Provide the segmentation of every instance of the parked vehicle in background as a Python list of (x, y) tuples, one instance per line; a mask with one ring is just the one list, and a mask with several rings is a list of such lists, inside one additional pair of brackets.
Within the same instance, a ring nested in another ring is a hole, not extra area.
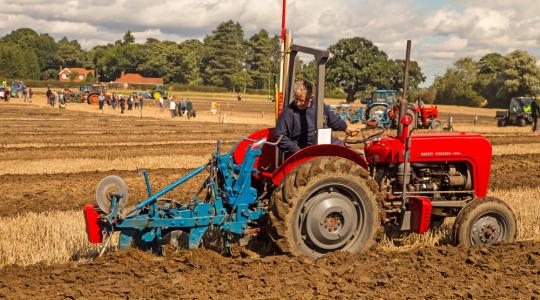
[(161, 98), (166, 99), (168, 99), (169, 95), (169, 93), (165, 88), (164, 86), (155, 86), (150, 93), (151, 93), (153, 99), (158, 100)]
[(142, 96), (144, 100), (145, 99), (151, 99), (153, 98), (151, 93), (150, 92), (142, 91), (137, 91), (136, 93), (137, 97), (138, 97)]
[(394, 119), (395, 111), (394, 107), (397, 107), (397, 90), (376, 90), (371, 93), (371, 98), (362, 98), (360, 103), (368, 105), (367, 106), (365, 113), (366, 126), (372, 128), (377, 127), (389, 129), (390, 128), (395, 128), (395, 124), (397, 124)]
[(16, 80), (11, 82), (11, 92), (10, 96), (13, 98), (19, 98), (23, 97), (23, 94), (26, 90), (26, 86), (23, 81)]
[(365, 109), (362, 107), (357, 109), (351, 108), (352, 107), (348, 104), (339, 104), (337, 105), (330, 105), (330, 109), (336, 114), (336, 116), (345, 121), (347, 121), (352, 124), (358, 123), (359, 122), (363, 122), (365, 119)]
[(77, 100), (78, 98), (80, 103), (81, 102), (85, 101), (89, 104), (98, 104), (99, 102), (99, 94), (102, 93), (106, 96), (112, 96), (112, 94), (107, 92), (107, 86), (104, 84), (83, 84), (85, 85), (81, 85), (79, 89), (80, 91), (76, 96)]
[(415, 106), (413, 110), (416, 114), (416, 129), (432, 129), (437, 130), (442, 128), (442, 122), (438, 119), (439, 117), (438, 106), (423, 107), (419, 107)]
[(534, 100), (534, 97), (513, 97), (510, 102), (508, 110), (504, 111), (497, 111), (495, 117), (497, 120), (497, 127), (514, 126), (519, 126), (523, 127), (532, 124), (532, 112), (531, 105)]

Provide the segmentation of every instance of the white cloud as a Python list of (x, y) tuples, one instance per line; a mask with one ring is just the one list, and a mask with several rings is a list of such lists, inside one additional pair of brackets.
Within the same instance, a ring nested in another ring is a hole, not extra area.
[[(441, 73), (458, 58), (465, 56), (479, 57), (493, 51), (504, 53), (516, 48), (532, 51), (538, 49), (540, 42), (540, 6), (537, 0), (449, 0), (441, 5), (425, 7), (412, 0), (289, 0), (287, 25), (292, 31), (295, 42), (322, 48), (334, 43), (340, 38), (359, 36), (370, 39), (393, 58), (404, 58), (406, 39), (413, 39), (412, 59), (418, 60), (430, 79), (436, 73)], [(133, 32), (138, 42), (142, 42), (149, 37), (177, 41), (189, 38), (201, 38), (210, 33), (221, 22), (231, 19), (240, 23), (248, 36), (264, 28), (272, 34), (280, 34), (281, 0), (165, 0), (161, 1), (137, 0), (0, 0), (0, 36), (20, 27), (30, 27), (42, 33), (49, 33), (57, 39), (66, 36), (71, 39), (76, 39), (86, 48), (119, 40), (128, 29)]]

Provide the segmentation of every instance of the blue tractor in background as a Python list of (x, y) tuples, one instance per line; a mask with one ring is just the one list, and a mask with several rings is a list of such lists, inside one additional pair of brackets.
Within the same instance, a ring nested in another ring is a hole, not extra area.
[(11, 95), (9, 95), (13, 98), (21, 98), (25, 92), (26, 90), (26, 86), (24, 83), (24, 82), (16, 80), (17, 81), (12, 81), (11, 86)]
[(396, 105), (397, 101), (397, 95), (398, 91), (394, 90), (376, 90), (371, 93), (371, 98), (362, 98), (361, 103), (367, 105), (365, 116), (367, 127), (378, 127), (387, 129), (393, 127), (394, 117), (394, 113), (393, 109)]

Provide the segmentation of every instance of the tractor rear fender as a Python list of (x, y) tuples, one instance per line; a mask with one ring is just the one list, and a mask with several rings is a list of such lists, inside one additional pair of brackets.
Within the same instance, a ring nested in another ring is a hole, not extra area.
[[(277, 147), (264, 144), (261, 149), (262, 153), (255, 161), (253, 167), (259, 172), (253, 175), (256, 179), (261, 179), (261, 176), (272, 180), (275, 185), (279, 184), (283, 177), (299, 164), (317, 157), (324, 156), (334, 156), (346, 158), (358, 164), (367, 169), (368, 165), (364, 157), (360, 154), (344, 146), (328, 144), (329, 145), (316, 145), (305, 148), (297, 152), (291, 156), (275, 170), (275, 162)], [(233, 152), (233, 157), (235, 164), (241, 164), (248, 147), (253, 144), (250, 140), (242, 140)], [(251, 134), (248, 138), (252, 140), (258, 140), (265, 139), (272, 142), (277, 139), (272, 136), (273, 128), (266, 128)]]
[(276, 169), (272, 175), (272, 181), (276, 186), (280, 183), (284, 176), (293, 170), (295, 166), (315, 158), (323, 156), (332, 156), (341, 157), (350, 160), (366, 169), (369, 167), (363, 156), (347, 147), (331, 144), (325, 144), (323, 145), (316, 145), (307, 147), (295, 153)]
[[(253, 176), (259, 179), (260, 175), (267, 177), (271, 177), (273, 172), (275, 168), (276, 147), (264, 144), (261, 149), (261, 155), (256, 158), (254, 164), (253, 168), (259, 172)], [(243, 160), (247, 150), (246, 149), (254, 143), (248, 140), (242, 140), (237, 146), (232, 155), (233, 155), (234, 163), (237, 164), (241, 164)], [(264, 139), (270, 142), (274, 142), (276, 139), (272, 136), (273, 128), (266, 128), (259, 131), (253, 133), (246, 138), (258, 141)]]

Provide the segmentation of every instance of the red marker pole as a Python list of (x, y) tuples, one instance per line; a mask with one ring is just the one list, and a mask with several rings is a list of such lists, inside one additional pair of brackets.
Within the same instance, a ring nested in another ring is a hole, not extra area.
[(286, 20), (286, 0), (283, 0), (282, 7), (282, 18), (281, 35), (281, 40), (283, 44), (285, 40), (285, 36)]
[(281, 54), (280, 73), (279, 80), (278, 95), (278, 99), (276, 99), (277, 108), (276, 111), (276, 121), (282, 111), (283, 107), (283, 96), (284, 74), (284, 51), (285, 39), (286, 17), (286, 0), (283, 0), (282, 5), (282, 13), (281, 36), (281, 41), (280, 45), (281, 49)]

